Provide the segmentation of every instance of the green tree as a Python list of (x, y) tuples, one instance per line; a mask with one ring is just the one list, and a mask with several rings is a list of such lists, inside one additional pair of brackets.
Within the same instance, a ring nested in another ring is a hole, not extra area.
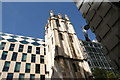
[(120, 75), (111, 71), (109, 71), (102, 69), (95, 68), (93, 71), (92, 69), (93, 75), (95, 78), (95, 80), (101, 79), (102, 78), (104, 80), (114, 79), (115, 80), (120, 80)]

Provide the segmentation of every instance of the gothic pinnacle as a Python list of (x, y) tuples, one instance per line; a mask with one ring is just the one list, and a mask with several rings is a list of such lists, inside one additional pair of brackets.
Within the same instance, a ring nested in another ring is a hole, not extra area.
[(52, 10), (50, 10), (50, 15), (51, 17), (55, 15), (54, 14)]
[(65, 14), (65, 19), (68, 20), (69, 20), (68, 16)]
[(61, 18), (62, 18), (62, 16), (59, 12), (58, 14), (58, 17)]

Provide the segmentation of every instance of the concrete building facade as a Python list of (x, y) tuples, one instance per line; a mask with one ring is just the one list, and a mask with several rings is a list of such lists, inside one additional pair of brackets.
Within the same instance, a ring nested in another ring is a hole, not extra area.
[(48, 18), (48, 24), (46, 25), (45, 32), (46, 51), (47, 55), (48, 53), (47, 58), (49, 59), (48, 62), (50, 63), (47, 68), (47, 69), (49, 72), (49, 76), (52, 78), (58, 78), (62, 79), (66, 78), (80, 78), (87, 79), (93, 76), (92, 75), (92, 74), (89, 66), (81, 51), (81, 46), (77, 43), (79, 43), (79, 41), (77, 37), (73, 27), (67, 15), (64, 16), (66, 17), (62, 17), (62, 16), (59, 12), (57, 16), (52, 12), (52, 9), (50, 12), (50, 18)]
[(15, 80), (15, 78), (20, 80), (27, 79), (34, 79), (34, 78), (38, 79), (38, 78), (42, 80), (45, 80), (45, 76), (47, 79), (46, 67), (47, 63), (46, 62), (46, 54), (44, 50), (45, 50), (45, 46), (44, 48), (45, 43), (43, 39), (34, 38), (30, 37), (21, 36), (17, 35), (2, 33), (0, 33), (0, 80), (2, 79), (11, 80), (14, 78)]
[(104, 48), (105, 55), (109, 56), (112, 61), (113, 62), (111, 62), (115, 69), (117, 69), (120, 73), (120, 49), (119, 51), (120, 47), (120, 33), (119, 35), (120, 26), (119, 28), (120, 22), (120, 15), (119, 17), (120, 11), (120, 2), (103, 2), (106, 0), (99, 0), (99, 2), (94, 2), (97, 0), (77, 0), (77, 2), (75, 2), (75, 3), (78, 8), (78, 10), (82, 13), (83, 19), (84, 17), (88, 25), (86, 26), (90, 28), (93, 33), (95, 33), (97, 39), (101, 44), (102, 42), (102, 44)]

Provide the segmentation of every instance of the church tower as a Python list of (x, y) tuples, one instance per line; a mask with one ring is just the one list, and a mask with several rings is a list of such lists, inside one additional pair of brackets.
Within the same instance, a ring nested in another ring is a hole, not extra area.
[(73, 78), (71, 79), (78, 78), (82, 78), (87, 79), (92, 76), (92, 75), (91, 71), (82, 51), (81, 47), (79, 43), (79, 41), (72, 24), (70, 21), (70, 20), (66, 14), (65, 17), (62, 17), (62, 16), (59, 12), (57, 16), (55, 15), (54, 14), (52, 10), (50, 10), (50, 18), (48, 18), (48, 23), (46, 24), (45, 31), (45, 39), (46, 47), (47, 61), (48, 65), (46, 69), (49, 71), (48, 78), (61, 78), (59, 79), (64, 80), (64, 78)]

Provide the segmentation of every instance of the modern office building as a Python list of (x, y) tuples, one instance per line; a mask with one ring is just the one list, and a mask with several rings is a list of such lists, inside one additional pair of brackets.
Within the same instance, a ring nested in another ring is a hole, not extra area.
[(97, 42), (93, 42), (80, 40), (80, 44), (82, 47), (84, 54), (84, 55), (87, 59), (89, 65), (92, 71), (93, 70), (97, 68), (102, 69), (109, 71), (115, 72), (115, 69), (111, 66), (110, 61), (111, 61), (108, 56), (106, 56), (103, 52), (103, 48), (101, 44)]
[[(81, 13), (83, 17), (86, 21), (88, 25), (84, 27), (86, 28), (90, 28), (93, 33), (95, 33), (97, 40), (101, 43), (102, 43), (105, 54), (105, 55), (109, 56), (112, 61), (111, 62), (114, 66), (114, 68), (118, 70), (120, 73), (120, 49), (119, 51), (120, 47), (120, 33), (119, 35), (120, 26), (119, 28), (120, 22), (120, 15), (119, 17), (120, 11), (120, 2), (105, 2), (106, 0), (100, 0), (98, 1), (100, 2), (95, 2), (99, 0), (79, 0), (76, 1), (74, 0), (76, 5), (78, 8), (78, 9)], [(113, 1), (111, 0), (107, 0), (108, 1)], [(117, 1), (119, 0), (115, 0)]]
[(82, 51), (81, 47), (82, 48), (79, 44), (79, 41), (72, 25), (67, 15), (64, 16), (66, 17), (62, 17), (62, 16), (59, 12), (58, 15), (54, 15), (53, 11), (51, 9), (50, 14), (50, 18), (48, 18), (48, 23), (45, 28), (45, 36), (46, 48), (47, 58), (50, 60), (47, 62), (51, 63), (47, 66), (47, 70), (49, 71), (49, 76), (52, 78), (57, 78), (64, 79), (71, 78), (71, 79), (75, 78), (79, 78), (88, 79), (92, 77), (92, 74), (89, 66), (86, 60), (83, 55)]
[(22, 80), (24, 79), (22, 78), (24, 78), (28, 79), (27, 78), (32, 80), (34, 78), (40, 78), (41, 80), (45, 80), (45, 77), (47, 77), (46, 64), (47, 66), (46, 60), (45, 45), (44, 47), (45, 43), (43, 39), (41, 39), (35, 38), (22, 36), (10, 34), (2, 33), (0, 33), (0, 80), (3, 79), (12, 80), (12, 78), (16, 78)]

